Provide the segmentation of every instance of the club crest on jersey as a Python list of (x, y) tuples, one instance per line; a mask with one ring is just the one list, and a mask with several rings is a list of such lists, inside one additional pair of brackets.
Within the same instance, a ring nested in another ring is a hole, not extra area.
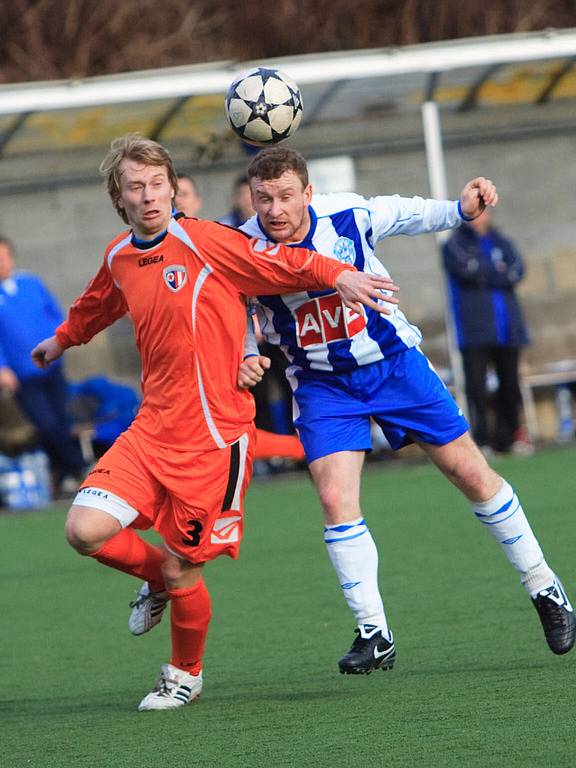
[(163, 277), (166, 284), (171, 291), (176, 292), (180, 290), (187, 282), (187, 272), (185, 267), (180, 265), (171, 265), (163, 269)]
[(334, 256), (342, 263), (354, 264), (356, 255), (354, 244), (354, 242), (349, 238), (342, 236), (335, 242), (333, 249)]

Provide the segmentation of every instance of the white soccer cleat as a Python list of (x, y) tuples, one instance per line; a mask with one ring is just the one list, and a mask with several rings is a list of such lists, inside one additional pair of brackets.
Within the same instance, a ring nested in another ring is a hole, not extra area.
[(137, 599), (129, 604), (132, 609), (130, 614), (128, 623), (129, 631), (134, 635), (141, 635), (149, 631), (161, 621), (165, 609), (169, 598), (165, 592), (159, 593), (154, 593), (150, 591), (148, 582), (144, 582), (137, 594)]
[(138, 707), (138, 711), (175, 709), (189, 704), (200, 696), (202, 689), (202, 672), (197, 675), (192, 675), (169, 664), (164, 664), (161, 668), (161, 673), (152, 691), (143, 698)]

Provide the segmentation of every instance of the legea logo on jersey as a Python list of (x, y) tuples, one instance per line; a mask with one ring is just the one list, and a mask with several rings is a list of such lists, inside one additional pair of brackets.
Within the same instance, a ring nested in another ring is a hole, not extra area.
[(296, 321), (296, 330), (299, 346), (305, 348), (313, 345), (348, 339), (361, 332), (366, 326), (365, 314), (359, 314), (344, 306), (335, 292), (327, 296), (318, 297), (300, 306), (294, 313)]
[(185, 267), (180, 265), (171, 265), (163, 269), (163, 277), (166, 284), (171, 291), (176, 292), (180, 290), (187, 282), (187, 272)]
[(216, 519), (211, 535), (211, 543), (216, 544), (225, 544), (234, 543), (239, 541), (240, 527), (241, 516), (227, 516)]
[(334, 245), (333, 250), (334, 256), (341, 262), (353, 265), (355, 261), (356, 254), (354, 244), (354, 242), (349, 238), (343, 236), (338, 238), (338, 239)]

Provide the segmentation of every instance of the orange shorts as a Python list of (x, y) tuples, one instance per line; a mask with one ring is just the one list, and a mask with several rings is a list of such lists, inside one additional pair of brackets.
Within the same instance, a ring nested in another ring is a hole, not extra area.
[(251, 477), (255, 438), (255, 430), (253, 424), (247, 433), (226, 448), (200, 452), (177, 451), (148, 443), (127, 430), (102, 457), (80, 486), (79, 497), (84, 489), (98, 489), (114, 494), (140, 514), (130, 525), (135, 528), (148, 528), (153, 526), (161, 535), (168, 549), (178, 556), (193, 563), (203, 563), (224, 554), (237, 559), (243, 531), (243, 498)]

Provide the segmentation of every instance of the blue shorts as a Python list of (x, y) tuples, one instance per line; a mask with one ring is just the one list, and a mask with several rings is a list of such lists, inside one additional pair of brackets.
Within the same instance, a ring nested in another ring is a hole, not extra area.
[(300, 370), (290, 376), (295, 402), (294, 422), (305, 450), (308, 462), (339, 451), (371, 451), (371, 418), (380, 426), (391, 447), (396, 450), (416, 440), (435, 445), (445, 445), (468, 431), (469, 425), (455, 401), (424, 355), (416, 347), (382, 360), (363, 366), (345, 374)]

